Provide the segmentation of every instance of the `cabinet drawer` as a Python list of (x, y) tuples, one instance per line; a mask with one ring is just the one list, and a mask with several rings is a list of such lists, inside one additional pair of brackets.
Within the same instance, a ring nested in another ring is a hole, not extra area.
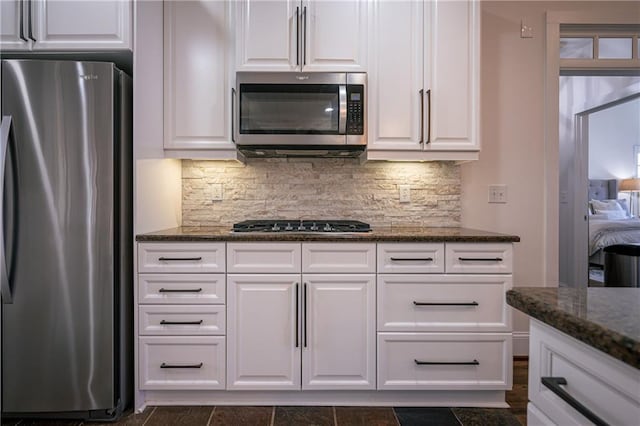
[(556, 424), (576, 425), (591, 424), (588, 420), (543, 384), (541, 377), (563, 378), (567, 383), (559, 387), (605, 422), (614, 425), (626, 425), (637, 424), (640, 417), (640, 371), (571, 337), (532, 318), (531, 323), (528, 397), (530, 401)]
[(512, 243), (448, 243), (445, 245), (446, 273), (461, 273), (478, 274), (484, 273), (493, 274), (497, 273), (512, 274)]
[(225, 304), (225, 274), (138, 274), (138, 286), (139, 290), (138, 299), (140, 304)]
[[(512, 380), (511, 362), (512, 352), (510, 333), (480, 334), (461, 333), (457, 334), (433, 333), (378, 333), (378, 389), (386, 389), (407, 390), (411, 389), (430, 390), (440, 389), (445, 390), (473, 390), (510, 389)], [(425, 364), (427, 363), (461, 363), (457, 364)]]
[(194, 305), (162, 306), (144, 305), (139, 307), (139, 335), (224, 335), (226, 330), (225, 323), (225, 307), (220, 305)]
[(139, 370), (140, 390), (165, 390), (169, 389), (182, 390), (208, 390), (225, 388), (225, 337), (219, 336), (197, 337), (180, 337), (148, 336), (139, 338), (140, 361)]
[(378, 322), (378, 331), (486, 331), (505, 332), (511, 330), (511, 314), (505, 302), (505, 292), (512, 287), (511, 275), (487, 275), (477, 276), (455, 275), (429, 275), (385, 274), (378, 276), (377, 302)]
[(300, 273), (301, 269), (301, 243), (231, 243), (227, 245), (227, 271), (230, 273)]
[(138, 247), (138, 272), (143, 273), (225, 273), (225, 258), (224, 243), (172, 243), (140, 243)]
[(350, 243), (306, 243), (302, 245), (302, 273), (375, 273), (376, 267), (375, 262), (376, 244)]
[(378, 252), (377, 257), (378, 269), (378, 273), (444, 273), (445, 268), (444, 249), (444, 243), (426, 244), (417, 243), (405, 244), (387, 243), (385, 244), (378, 244)]

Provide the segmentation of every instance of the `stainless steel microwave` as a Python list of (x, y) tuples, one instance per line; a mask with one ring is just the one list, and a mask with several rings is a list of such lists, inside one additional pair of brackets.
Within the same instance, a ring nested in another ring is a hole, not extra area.
[(233, 94), (233, 136), (239, 150), (249, 156), (299, 156), (358, 156), (366, 149), (366, 73), (313, 73), (237, 72), (236, 77), (236, 87)]

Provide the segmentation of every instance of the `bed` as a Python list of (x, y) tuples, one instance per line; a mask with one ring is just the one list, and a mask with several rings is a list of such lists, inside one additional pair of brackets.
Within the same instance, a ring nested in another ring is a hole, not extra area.
[[(603, 267), (604, 263), (603, 248), (614, 244), (633, 243), (640, 243), (640, 219), (636, 218), (628, 218), (613, 220), (605, 218), (597, 214), (589, 215), (589, 261), (590, 265)], [(618, 182), (615, 180), (589, 180), (589, 200), (600, 200), (598, 201), (617, 199), (618, 191)]]

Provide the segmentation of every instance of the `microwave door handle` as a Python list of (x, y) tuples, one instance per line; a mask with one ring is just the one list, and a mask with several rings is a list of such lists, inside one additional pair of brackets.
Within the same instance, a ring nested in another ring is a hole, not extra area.
[(339, 119), (338, 134), (346, 134), (347, 107), (347, 96), (346, 85), (339, 85)]

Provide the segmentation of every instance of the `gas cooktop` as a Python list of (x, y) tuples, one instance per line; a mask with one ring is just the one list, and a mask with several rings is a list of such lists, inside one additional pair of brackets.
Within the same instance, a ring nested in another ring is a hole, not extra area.
[(281, 220), (249, 220), (234, 224), (231, 232), (280, 232), (297, 233), (301, 232), (324, 233), (359, 233), (371, 231), (370, 225), (361, 221), (349, 220)]

